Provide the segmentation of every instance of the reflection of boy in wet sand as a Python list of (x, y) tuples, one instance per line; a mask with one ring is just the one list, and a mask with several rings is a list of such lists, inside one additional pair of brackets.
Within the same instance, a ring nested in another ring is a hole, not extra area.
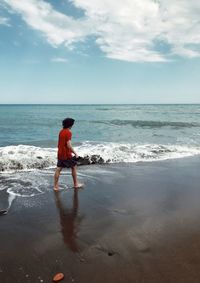
[(63, 168), (71, 168), (72, 175), (74, 186), (75, 189), (80, 188), (84, 185), (79, 183), (78, 184), (77, 173), (77, 163), (73, 157), (73, 153), (75, 156), (75, 158), (78, 158), (78, 155), (73, 148), (71, 144), (72, 133), (70, 131), (73, 125), (75, 120), (71, 118), (67, 118), (63, 120), (62, 125), (63, 123), (63, 128), (60, 132), (59, 134), (58, 145), (58, 159), (57, 166), (54, 177), (54, 190), (57, 191), (58, 189), (58, 183), (60, 174)]
[(63, 207), (59, 194), (55, 194), (57, 208), (58, 208), (60, 218), (61, 230), (65, 244), (74, 252), (79, 252), (79, 251), (76, 239), (77, 239), (78, 224), (80, 224), (81, 220), (83, 220), (78, 217), (78, 194), (77, 190), (74, 190), (73, 203), (73, 205), (71, 209), (67, 209)]

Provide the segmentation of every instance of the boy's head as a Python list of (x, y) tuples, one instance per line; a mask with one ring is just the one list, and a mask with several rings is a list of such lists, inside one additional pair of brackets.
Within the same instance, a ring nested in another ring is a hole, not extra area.
[(63, 120), (62, 123), (64, 129), (69, 128), (71, 128), (73, 125), (75, 121), (75, 120), (71, 118), (67, 118)]

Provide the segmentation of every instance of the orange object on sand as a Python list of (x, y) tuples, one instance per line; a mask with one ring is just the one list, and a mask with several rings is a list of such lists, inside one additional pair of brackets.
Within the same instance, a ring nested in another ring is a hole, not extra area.
[(62, 273), (58, 273), (53, 277), (53, 281), (56, 282), (60, 281), (64, 278), (64, 274)]

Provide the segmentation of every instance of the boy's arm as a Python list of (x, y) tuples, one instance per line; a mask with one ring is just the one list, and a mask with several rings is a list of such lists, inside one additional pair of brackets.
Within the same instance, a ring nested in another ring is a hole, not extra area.
[(70, 140), (67, 142), (67, 146), (69, 150), (70, 149), (72, 153), (74, 153), (76, 158), (78, 158), (78, 155), (73, 148)]

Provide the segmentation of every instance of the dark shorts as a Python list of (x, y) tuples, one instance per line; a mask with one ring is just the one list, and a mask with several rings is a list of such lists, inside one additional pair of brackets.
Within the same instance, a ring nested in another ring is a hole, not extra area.
[(66, 168), (72, 168), (77, 165), (77, 163), (72, 157), (71, 159), (63, 160), (58, 160), (57, 165), (57, 167)]

